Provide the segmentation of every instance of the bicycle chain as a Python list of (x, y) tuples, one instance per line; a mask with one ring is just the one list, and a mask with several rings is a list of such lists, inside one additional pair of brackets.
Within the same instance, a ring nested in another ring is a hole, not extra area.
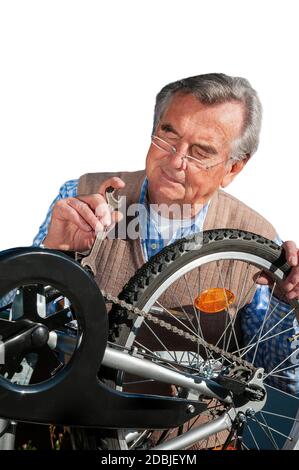
[(183, 337), (194, 342), (198, 342), (207, 349), (212, 352), (219, 354), (224, 357), (236, 364), (247, 368), (254, 372), (257, 370), (253, 365), (237, 356), (231, 353), (225, 351), (218, 347), (211, 344), (207, 342), (202, 338), (197, 337), (163, 320), (159, 320), (156, 316), (142, 310), (137, 307), (122, 300), (117, 297), (107, 293), (101, 289), (102, 296), (108, 301), (129, 311), (137, 316), (141, 316), (163, 328), (165, 328), (173, 333)]

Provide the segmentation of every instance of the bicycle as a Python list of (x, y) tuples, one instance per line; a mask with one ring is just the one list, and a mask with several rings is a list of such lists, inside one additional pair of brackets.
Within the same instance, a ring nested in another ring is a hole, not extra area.
[[(198, 237), (183, 239), (165, 248), (140, 269), (124, 288), (118, 299), (99, 291), (91, 275), (65, 253), (35, 248), (9, 250), (0, 254), (1, 277), (0, 297), (19, 286), (19, 297), (6, 311), (7, 319), (0, 319), (0, 333), (4, 341), (7, 361), (0, 370), (0, 416), (8, 420), (67, 425), (70, 429), (72, 448), (125, 449), (258, 449), (262, 448), (285, 449), (299, 449), (299, 418), (296, 376), (299, 359), (299, 345), (296, 320), (299, 316), (299, 303), (292, 300), (284, 318), (276, 318), (276, 294), (289, 269), (281, 248), (271, 241), (252, 233), (227, 229), (204, 232), (202, 245)], [(256, 280), (261, 270), (273, 278), (266, 314), (252, 338), (243, 339), (240, 329), (240, 315), (256, 290)], [(278, 337), (290, 343), (290, 357), (280, 358), (277, 350), (277, 365), (270, 371), (258, 365), (260, 344), (273, 342)], [(15, 384), (18, 367), (22, 364), (33, 371), (27, 384)], [(21, 312), (19, 318), (12, 320), (8, 313), (13, 310)], [(236, 277), (239, 281), (236, 291), (230, 291), (230, 285)], [(209, 279), (209, 272), (214, 272), (213, 279)], [(53, 300), (57, 304), (53, 313)], [(184, 292), (178, 299), (177, 292)]]

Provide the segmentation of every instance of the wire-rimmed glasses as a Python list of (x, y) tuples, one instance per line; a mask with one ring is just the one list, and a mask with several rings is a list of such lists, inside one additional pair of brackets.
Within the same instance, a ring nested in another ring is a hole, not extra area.
[[(224, 162), (226, 162), (232, 159), (217, 161), (217, 159), (212, 157), (207, 157), (200, 154), (198, 148), (194, 145), (191, 149), (191, 155), (187, 154), (182, 154), (181, 158), (186, 161), (191, 165), (196, 168), (203, 170), (208, 170)], [(175, 147), (166, 141), (156, 135), (152, 135), (151, 140), (152, 144), (158, 149), (168, 153), (172, 153), (173, 155), (180, 154)]]

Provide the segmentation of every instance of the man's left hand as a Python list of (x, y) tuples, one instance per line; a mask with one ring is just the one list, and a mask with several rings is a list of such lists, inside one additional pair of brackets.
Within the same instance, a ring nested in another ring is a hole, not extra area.
[[(274, 291), (274, 296), (282, 300), (287, 302), (291, 300), (299, 299), (299, 251), (294, 241), (285, 241), (282, 245), (285, 251), (286, 258), (288, 263), (292, 268), (289, 274), (285, 280)], [(273, 280), (263, 272), (259, 274), (256, 283), (262, 285), (273, 284)]]
[(294, 241), (285, 241), (282, 246), (284, 249), (286, 254), (286, 258), (288, 263), (292, 268), (290, 273), (284, 281), (282, 282), (281, 287), (287, 300), (299, 299), (299, 262), (299, 251)]

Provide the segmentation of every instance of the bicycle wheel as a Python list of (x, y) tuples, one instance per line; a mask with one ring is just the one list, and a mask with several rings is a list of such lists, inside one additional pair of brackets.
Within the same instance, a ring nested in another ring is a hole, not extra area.
[[(247, 448), (252, 449), (294, 449), (298, 447), (299, 415), (298, 411), (299, 355), (299, 333), (297, 319), (299, 310), (297, 301), (291, 301), (289, 305), (285, 304), (283, 316), (276, 296), (280, 294), (280, 284), (290, 269), (285, 260), (280, 246), (253, 233), (233, 230), (213, 230), (204, 232), (202, 247), (196, 250), (196, 240), (181, 240), (165, 248), (141, 268), (125, 287), (121, 294), (121, 298), (156, 317), (198, 337), (197, 344), (191, 343), (183, 338), (123, 309), (113, 307), (110, 317), (112, 339), (117, 345), (128, 349), (137, 348), (139, 353), (154, 361), (163, 362), (173, 368), (217, 380), (232, 365), (229, 359), (200, 345), (200, 337), (246, 360), (255, 367), (264, 367), (263, 381), (267, 394), (266, 402), (261, 411), (247, 410), (241, 433), (229, 430), (192, 444), (191, 449)], [(227, 406), (215, 400), (206, 399), (207, 411), (178, 429), (152, 430), (140, 430), (124, 429), (108, 432), (104, 441), (107, 448), (129, 449), (154, 447), (185, 433), (218, 416), (226, 410)], [(190, 396), (187, 391), (130, 376), (119, 371), (110, 381), (110, 385), (121, 391), (169, 395)], [(231, 383), (226, 381), (226, 387), (238, 386), (247, 374), (238, 367)], [(272, 280), (271, 287), (256, 285), (256, 279), (261, 271), (268, 274)], [(224, 293), (225, 304), (221, 306), (212, 295)], [(255, 304), (261, 312), (259, 302), (263, 302), (262, 314), (251, 313)], [(289, 349), (286, 353), (286, 343)]]

